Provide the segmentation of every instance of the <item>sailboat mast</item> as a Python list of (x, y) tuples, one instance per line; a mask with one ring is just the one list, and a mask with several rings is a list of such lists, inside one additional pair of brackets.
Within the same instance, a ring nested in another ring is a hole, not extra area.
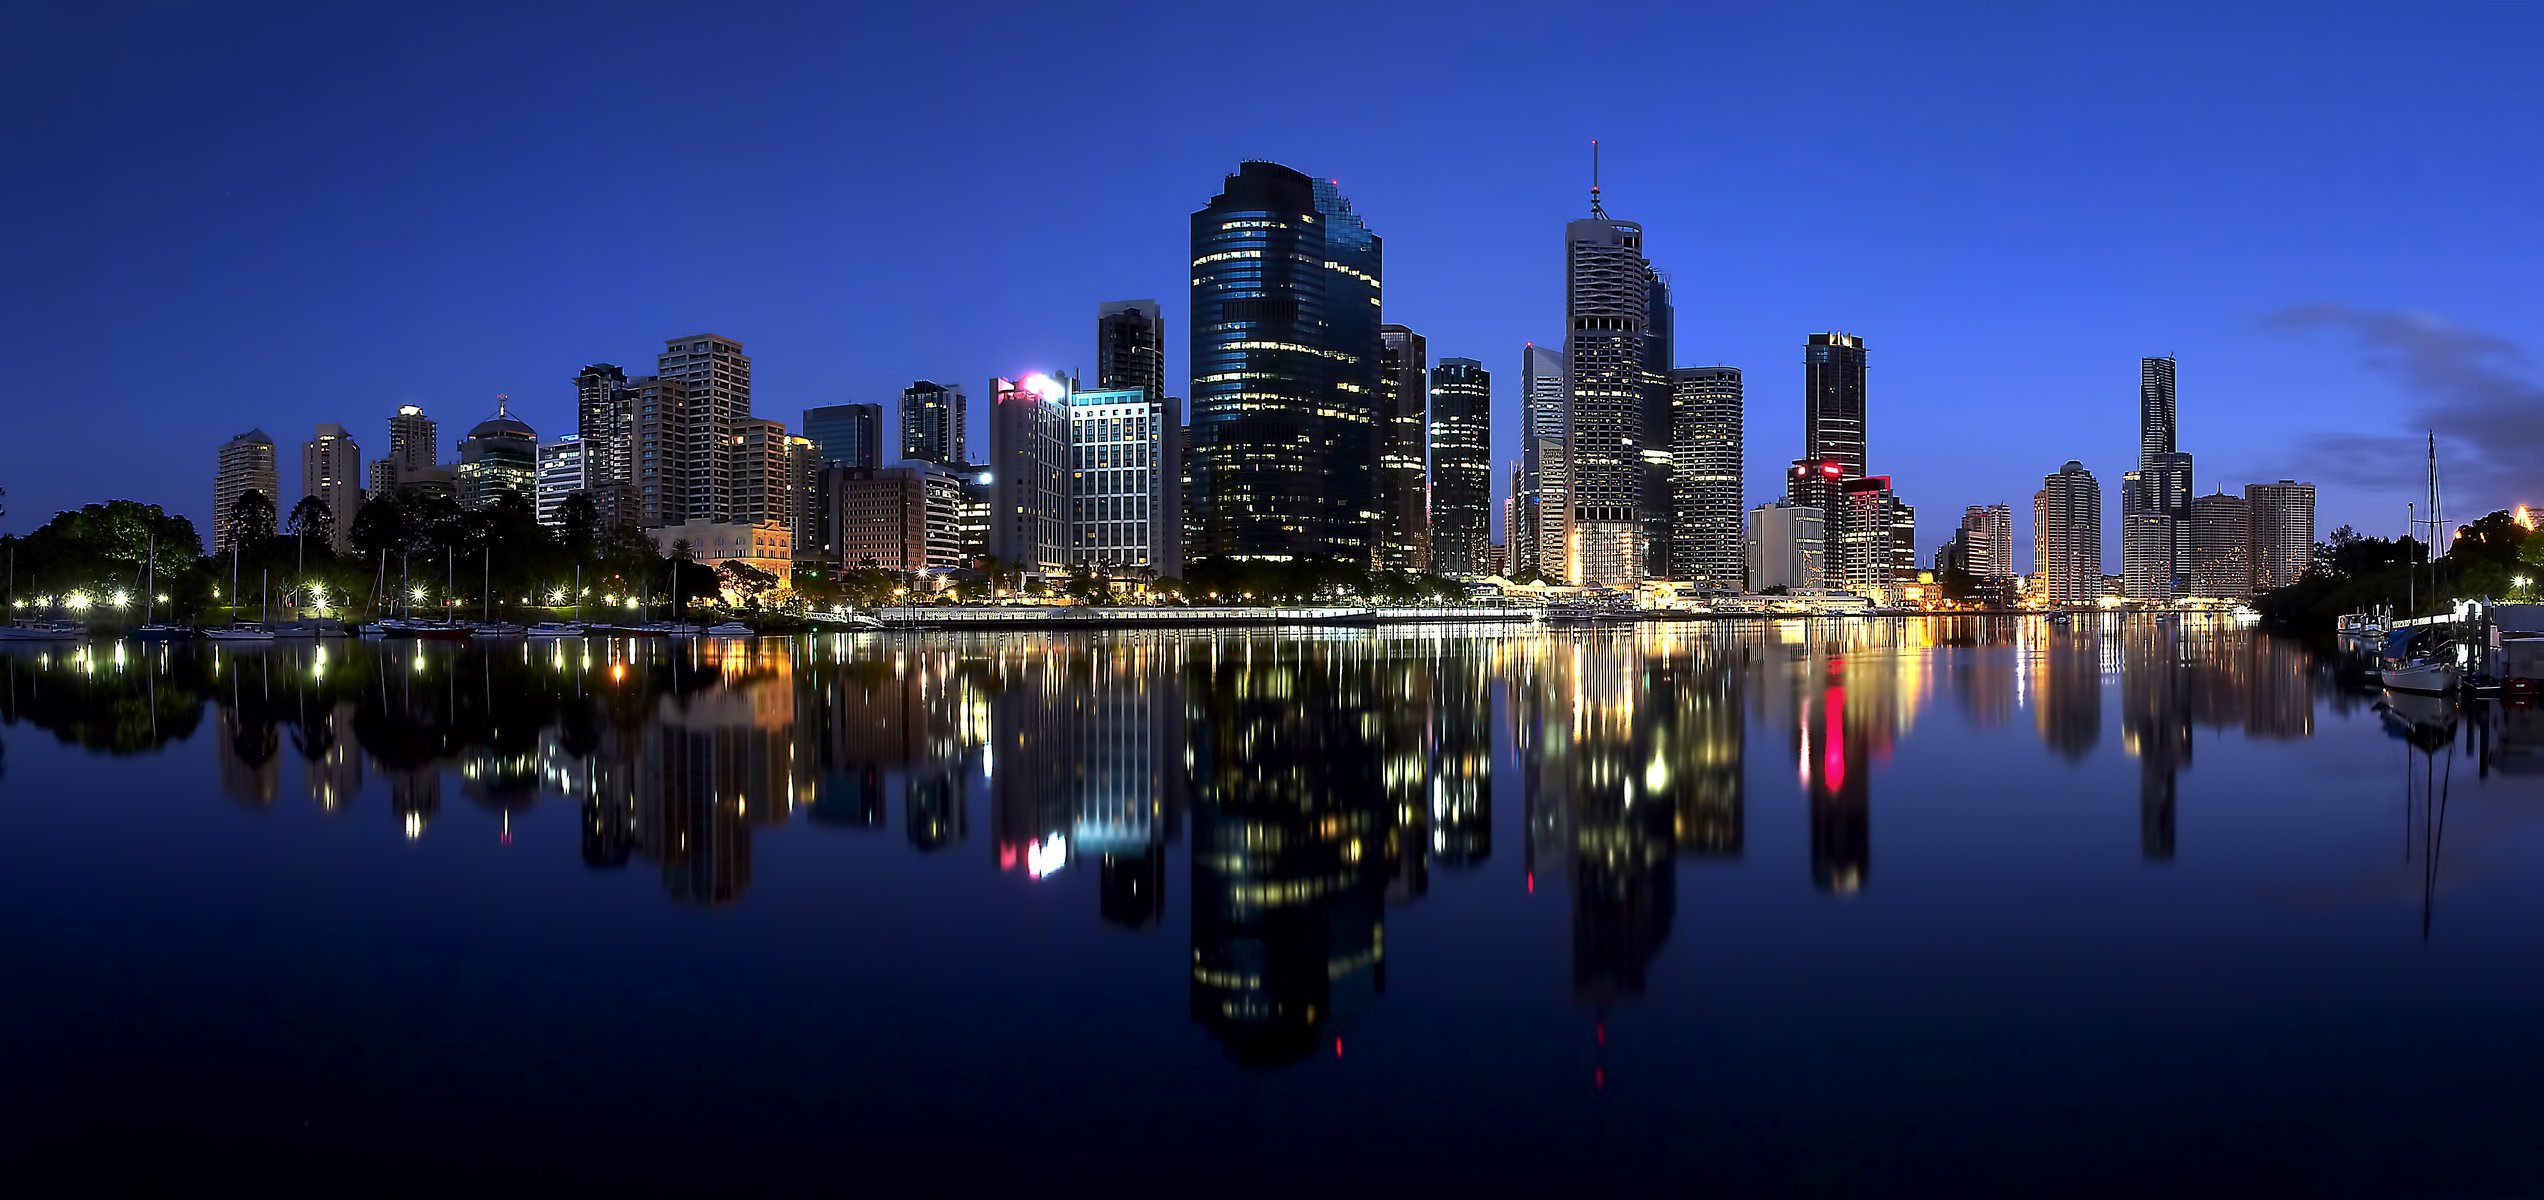
[(150, 537), (146, 552), (144, 593), (145, 597), (145, 626), (154, 623), (155, 609), (155, 530)]
[(238, 540), (233, 538), (233, 577), (230, 598), (230, 609), (229, 624), (235, 625), (239, 598), (239, 571)]
[(484, 620), (491, 624), (491, 544), (483, 549), (484, 556), (483, 565), (483, 600)]

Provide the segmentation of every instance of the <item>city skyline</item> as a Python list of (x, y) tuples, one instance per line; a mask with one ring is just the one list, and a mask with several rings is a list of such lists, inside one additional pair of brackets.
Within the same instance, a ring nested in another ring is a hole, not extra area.
[[(1924, 146), (1946, 162), (2014, 165), (2012, 152), (1873, 119), (1867, 131), (1897, 134), (1870, 169), (1909, 187), (1918, 225), (1823, 199), (1792, 208), (1790, 188), (1691, 186), (1728, 156), (1750, 174), (1779, 161), (1768, 143), (1811, 111), (1740, 118), (1716, 131), (1701, 162), (1648, 116), (1606, 118), (1591, 130), (1547, 95), (1523, 92), (1519, 133), (1549, 168), (1515, 188), (1441, 190), (1426, 174), (1433, 151), (1299, 120), (1241, 136), (1195, 137), (1107, 189), (1101, 208), (1065, 197), (1058, 210), (1101, 220), (1093, 236), (1060, 236), (1056, 217), (996, 194), (930, 193), (984, 233), (979, 251), (931, 270), (897, 247), (849, 272), (772, 261), (779, 243), (741, 229), (748, 271), (681, 277), (681, 287), (633, 285), (671, 210), (634, 196), (609, 236), (571, 239), (523, 261), (517, 230), (546, 229), (567, 211), (544, 172), (496, 146), (535, 185), (488, 198), (491, 242), (463, 250), (427, 208), (373, 231), (347, 264), (321, 264), (309, 235), (266, 226), (234, 200), (161, 208), (134, 195), (141, 182), (68, 141), (43, 140), (80, 182), (133, 208), (132, 245), (103, 245), (90, 218), (64, 222), (73, 256), (37, 249), (27, 294), (63, 302), (32, 307), (22, 324), (73, 349), (37, 366), (37, 390), (92, 399), (148, 422), (155, 434), (122, 460), (80, 476), (15, 453), (0, 459), (10, 530), (104, 494), (158, 502), (210, 526), (193, 487), (156, 494), (165, 480), (200, 475), (203, 449), (245, 425), (300, 430), (341, 422), (364, 447), (380, 444), (375, 414), (413, 403), (449, 429), (506, 394), (543, 431), (574, 428), (572, 401), (554, 381), (577, 365), (692, 329), (719, 329), (752, 343), (766, 416), (838, 403), (886, 402), (912, 378), (949, 378), (977, 395), (987, 379), (1027, 369), (1093, 366), (1084, 307), (1107, 296), (1174, 296), (1184, 223), (1210, 182), (1241, 157), (1270, 157), (1336, 180), (1391, 243), (1386, 320), (1424, 330), (1436, 354), (1471, 354), (1495, 369), (1491, 507), (1499, 531), (1507, 464), (1520, 455), (1517, 344), (1560, 340), (1561, 267), (1545, 230), (1583, 214), (1571, 161), (1585, 182), (1589, 136), (1600, 137), (1609, 197), (1650, 231), (1679, 290), (1676, 367), (1723, 363), (1749, 373), (1745, 506), (1771, 499), (1776, 467), (1800, 438), (1799, 386), (1782, 379), (1789, 345), (1808, 329), (1847, 328), (1881, 344), (1879, 466), (1932, 513), (2019, 500), (2043, 465), (2070, 457), (2117, 481), (2131, 453), (2129, 360), (2171, 355), (2185, 366), (2184, 442), (2206, 448), (2201, 477), (2234, 482), (2313, 478), (2323, 489), (2318, 525), (2382, 532), (2418, 490), (2411, 429), (2435, 424), (2456, 512), (2483, 512), (2523, 499), (2500, 467), (2529, 435), (2491, 427), (2539, 392), (2512, 346), (2480, 331), (2533, 326), (2504, 269), (2477, 264), (2452, 251), (2454, 225), (2510, 229), (2479, 198), (2414, 195), (2451, 219), (2415, 225), (2434, 252), (2344, 237), (2337, 256), (2328, 231), (2365, 206), (2244, 242), (2230, 267), (2197, 262), (2266, 203), (2254, 191), (2302, 182), (2232, 163), (2216, 135), (2177, 144), (2182, 188), (2205, 184), (2220, 200), (2212, 213), (2154, 221), (2107, 201), (2065, 201), (2057, 238), (2042, 248), (1940, 218), (1940, 202), (1976, 200), (2026, 238), (2050, 231), (2021, 202), (2036, 198), (1984, 172), (1979, 194), (1944, 166), (1906, 166)], [(221, 304), (171, 306), (192, 293), (124, 255), (202, 245), (229, 228), (221, 256), (252, 252), (258, 281)], [(1937, 106), (1973, 110), (2007, 94), (2051, 93), (2039, 120), (2093, 115), (2118, 132), (2152, 133), (2155, 118), (1986, 70)], [(2260, 85), (2230, 80), (2216, 59), (2250, 30), (2236, 18), (2191, 34), (2191, 92), (2240, 112)], [(1028, 261), (1062, 284), (947, 300), (982, 262), (1032, 245)], [(1939, 236), (1986, 251), (1938, 298), (1900, 281)], [(894, 142), (889, 155), (917, 164), (1004, 147), (1012, 135), (933, 119), (939, 150)], [(397, 294), (394, 321), (308, 307), (282, 280)], [(678, 199), (696, 219), (743, 221), (829, 201), (840, 180), (735, 202), (729, 213)], [(142, 384), (134, 364), (251, 380), (180, 405)], [(515, 104), (571, 129), (599, 119), (502, 89), (447, 114), (458, 128)], [(374, 184), (323, 155), (279, 176), (360, 204)], [(239, 321), (291, 329), (318, 348), (291, 363), (247, 358)], [(1978, 348), (2056, 328), (2061, 361), (1993, 362)], [(1731, 23), (1720, 32), (1772, 74), (1778, 17)], [(67, 95), (151, 63), (179, 87), (191, 78), (144, 36), (133, 61), (64, 84)], [(2025, 146), (2064, 174), (2098, 180), (2128, 156)], [(2008, 423), (2004, 439), (1960, 439), (1952, 426), (2048, 404), (2070, 419)], [(2451, 70), (2440, 91), (2407, 103), (2501, 112), (2461, 93), (2506, 84)], [(592, 277), (631, 284), (601, 303), (552, 304), (551, 288)], [(1807, 216), (1861, 231), (1842, 253), (1787, 235)], [(2082, 36), (2096, 26), (2089, 14), (2042, 15), (2012, 37)], [(66, 430), (71, 406), (34, 405), (21, 419), (31, 445)], [(283, 37), (251, 20), (215, 39), (262, 33), (277, 41), (243, 54), (306, 50), (325, 30)], [(2333, 112), (2291, 135), (2371, 144)], [(206, 102), (240, 114), (266, 102), (206, 80)], [(98, 112), (45, 139), (120, 129), (121, 111)], [(2273, 64), (2285, 86), (2335, 94), (2303, 65)], [(2325, 45), (2361, 35), (2331, 18), (2302, 33)], [(92, 267), (165, 292), (102, 291)], [(256, 198), (268, 187), (175, 152)], [(316, 81), (351, 97), (370, 86), (350, 73)], [(2516, 261), (2516, 247), (2482, 242), (2480, 263)], [(1171, 390), (1191, 368), (1166, 339)], [(605, 147), (635, 134), (603, 121), (592, 128)], [(2389, 293), (2359, 294), (2362, 259)], [(431, 35), (398, 44), (397, 55), (433, 53)], [(2365, 365), (2365, 351), (2392, 357), (2390, 373)], [(1195, 35), (1173, 28), (1157, 36), (1179, 48)], [(2426, 57), (2420, 40), (2380, 47)]]

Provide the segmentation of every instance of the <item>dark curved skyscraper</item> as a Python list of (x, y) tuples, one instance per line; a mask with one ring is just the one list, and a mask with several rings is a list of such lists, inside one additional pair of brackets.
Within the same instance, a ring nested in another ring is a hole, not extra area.
[(1202, 536), (1192, 555), (1274, 558), (1335, 555), (1364, 563), (1370, 557), (1377, 520), (1375, 480), (1379, 426), (1381, 240), (1367, 229), (1332, 184), (1273, 163), (1254, 161), (1227, 177), (1223, 192), (1192, 217), (1192, 504)]

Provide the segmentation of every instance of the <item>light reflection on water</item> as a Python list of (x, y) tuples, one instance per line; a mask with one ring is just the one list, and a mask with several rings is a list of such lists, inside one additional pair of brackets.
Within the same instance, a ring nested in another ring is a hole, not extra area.
[[(957, 1015), (1086, 1072), (1158, 1076), (1166, 1093), (1224, 1098), (1262, 1069), (1341, 1070), (1347, 1041), (1441, 1122), (1584, 1077), (1594, 1095), (1639, 1094), (1636, 1118), (1668, 1126), (1693, 1102), (1688, 1072), (1741, 1080), (1760, 1104), (1794, 1083), (1721, 1042), (1720, 1020), (1884, 1101), (1837, 1119), (1915, 1127), (1922, 1108), (2036, 1121), (2033, 1107), (1978, 1093), (1967, 1069), (2019, 1048), (2119, 1073), (2094, 1085), (1999, 1062), (2008, 1080), (2072, 1108), (2162, 1087), (2103, 1057), (2167, 1020), (2280, 1044), (2243, 1006), (2361, 992), (2339, 1020), (2391, 1016), (2400, 980), (2465, 1005), (2536, 996), (2519, 855), (2533, 849), (2542, 723), (2526, 708), (2389, 708), (2302, 646), (2223, 626), (1945, 619), (1679, 626), (1551, 634), (1433, 629), (1089, 635), (839, 636), (733, 642), (354, 643), (51, 648), (0, 655), (0, 805), (66, 850), (12, 852), (21, 888), (96, 900), (87, 930), (15, 948), (38, 970), (91, 971), (101, 946), (163, 938), (130, 871), (145, 861), (207, 914), (366, 979), (399, 970), (253, 905), (257, 889), (390, 916), (382, 935), (490, 940), (454, 969), (523, 975), (566, 995), (599, 985), (492, 938), (465, 892), (502, 897), (509, 938), (685, 943), (732, 1002), (776, 1007), (792, 971), (864, 990), (847, 1007), (899, 1013), (899, 1032), (963, 1080), (1001, 1075)], [(1786, 1187), (1814, 1135), (1778, 1125), (1775, 1155), (1735, 1138), (1716, 1153), (1752, 1185)], [(2096, 1039), (2039, 1023), (2134, 994), (2148, 1007)], [(1586, 1070), (1544, 1037), (1568, 1009), (1595, 1027)], [(874, 1049), (855, 1074), (924, 1092), (897, 1049)], [(2227, 1093), (2279, 1092), (2249, 1064), (2200, 1067)], [(1111, 974), (1017, 977), (1014, 963), (1077, 958)], [(244, 825), (204, 792), (261, 814), (315, 813), (317, 824)], [(382, 1104), (460, 1085), (390, 1074)], [(827, 947), (822, 968), (787, 967), (771, 939)], [(2421, 1066), (2478, 1095), (2487, 1084), (2437, 1055)], [(251, 1018), (227, 1035), (312, 1052)], [(1209, 1056), (1155, 1018), (1181, 1007)], [(358, 1041), (384, 1032), (342, 1015), (326, 1036)], [(1852, 1179), (1923, 1164), (1897, 1148)], [(1477, 1054), (1512, 1061), (1506, 1079), (1472, 1077)], [(913, 1013), (889, 993), (936, 996), (947, 1006)], [(656, 961), (577, 947), (618, 969)], [(552, 1101), (597, 1085), (568, 1071)], [(1086, 1033), (1119, 1025), (1123, 1044), (1101, 1049)], [(117, 997), (137, 1017), (164, 1016), (147, 998)], [(215, 992), (266, 986), (213, 972)], [(2283, 1140), (2250, 1153), (2322, 1152)]]

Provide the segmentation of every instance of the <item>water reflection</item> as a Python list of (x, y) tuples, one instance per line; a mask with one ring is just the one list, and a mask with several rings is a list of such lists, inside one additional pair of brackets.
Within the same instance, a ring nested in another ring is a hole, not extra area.
[[(500, 838), (534, 804), (575, 806), (582, 866), (607, 873), (645, 869), (676, 904), (713, 908), (747, 900), (755, 881), (754, 841), (800, 818), (820, 834), (870, 840), (873, 852), (944, 854), (1020, 884), (1062, 871), (1095, 875), (1093, 922), (1152, 935), (1189, 912), (1189, 1015), (1237, 1062), (1270, 1066), (1324, 1053), (1388, 992), (1388, 917), (1425, 903), (1439, 880), (1496, 865), (1568, 905), (1572, 1001), (1601, 1012), (1646, 994), (1681, 919), (1682, 871), (1724, 870), (1755, 856), (1760, 830), (1787, 830), (1807, 851), (1765, 865), (1836, 899), (1875, 891), (1876, 790), (1923, 719), (1970, 738), (2021, 739), (2024, 709), (2053, 774), (2115, 751), (2136, 761), (2138, 856), (2159, 863), (2177, 856), (2183, 788), (2204, 737), (2225, 731), (2258, 741), (2311, 738), (2319, 700), (2355, 705), (2304, 648), (2228, 629), (2115, 622), (2060, 630), (2029, 621), (1965, 620), (1675, 627), (1541, 636), (1427, 631), (899, 639), (870, 636), (704, 644), (556, 643), (455, 649), (431, 644), (111, 647), (0, 655), (0, 721), (113, 755), (143, 754), (199, 738), (225, 798), (254, 811), (278, 804), (291, 758), (308, 804), (332, 815), (383, 802), (403, 837), (435, 836), (450, 788)], [(2406, 798), (2434, 894), (2447, 776), (2453, 725), (2433, 736), (2401, 714), (2424, 767)], [(2482, 768), (2534, 769), (2535, 722), (2521, 711), (2475, 721)], [(1496, 757), (1518, 802), (1516, 865), (1495, 842)], [(2106, 739), (2106, 699), (2118, 709), (2118, 738)]]

